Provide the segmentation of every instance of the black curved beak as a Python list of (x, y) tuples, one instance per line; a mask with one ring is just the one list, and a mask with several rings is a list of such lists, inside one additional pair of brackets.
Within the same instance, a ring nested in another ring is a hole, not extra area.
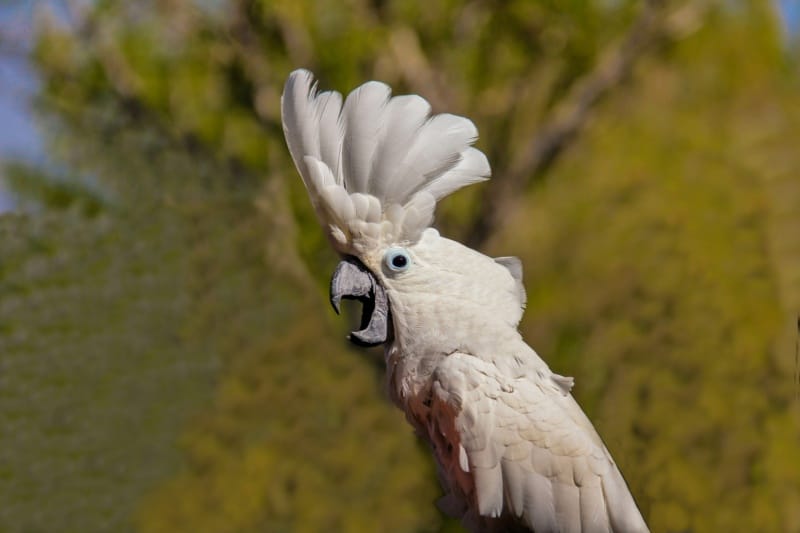
[(388, 342), (390, 327), (390, 315), (388, 301), (384, 290), (370, 271), (357, 259), (353, 257), (347, 257), (339, 263), (332, 277), (330, 289), (330, 301), (337, 315), (340, 311), (341, 298), (359, 300), (362, 304), (361, 329), (350, 333), (349, 340), (354, 343), (361, 346), (375, 346)]

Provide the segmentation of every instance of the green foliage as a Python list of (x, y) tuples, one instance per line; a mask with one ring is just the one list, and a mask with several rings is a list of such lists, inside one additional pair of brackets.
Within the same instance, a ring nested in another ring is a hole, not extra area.
[(41, 207), (50, 210), (79, 209), (83, 214), (90, 217), (107, 207), (107, 202), (90, 185), (75, 177), (54, 176), (47, 172), (24, 164), (9, 162), (3, 169), (3, 182), (10, 193), (14, 196), (18, 203), (28, 204), (34, 209)]
[(116, 220), (101, 215), (89, 221), (76, 211), (56, 211), (29, 216), (8, 214), (0, 218), (0, 352), (2, 356), (0, 379), (0, 494), (0, 531), (103, 531), (123, 529), (136, 505), (136, 498), (180, 462), (179, 453), (172, 445), (188, 413), (207, 403), (208, 390), (219, 365), (214, 353), (197, 344), (187, 351), (179, 326), (189, 311), (187, 291), (179, 282), (185, 271), (177, 228), (139, 224), (127, 218)]
[[(438, 493), (432, 466), (400, 415), (382, 398), (379, 355), (348, 350), (342, 321), (334, 322), (323, 295), (333, 258), (283, 144), (279, 118), (279, 94), (288, 71), (303, 65), (319, 74), (322, 86), (345, 91), (372, 77), (432, 99), (435, 108), (474, 117), (499, 181), (562, 96), (597, 61), (598, 51), (619, 38), (637, 9), (627, 2), (411, 2), (230, 1), (215, 9), (184, 0), (137, 3), (108, 0), (94, 3), (76, 28), (43, 20), (35, 55), (44, 83), (40, 100), (54, 158), (67, 170), (59, 174), (20, 165), (6, 166), (4, 179), (31, 212), (0, 218), (0, 531), (433, 531), (448, 527), (431, 506)], [(793, 140), (800, 134), (797, 76), (789, 71), (764, 3), (712, 9), (699, 32), (689, 23), (683, 41), (660, 49), (596, 112), (583, 137), (540, 184), (509, 208), (511, 222), (488, 246), (499, 255), (518, 254), (525, 259), (529, 304), (522, 331), (557, 372), (576, 375), (576, 393), (617, 458), (654, 531), (791, 531), (800, 529), (799, 408), (792, 383), (792, 315), (800, 306), (800, 163)], [(470, 224), (486, 185), (449, 198), (438, 214), (441, 229), (456, 237)]]
[(150, 496), (145, 502), (140, 522), (141, 531), (164, 532), (187, 530), (215, 532), (240, 531), (406, 531), (432, 528), (438, 519), (431, 503), (437, 492), (427, 478), (435, 475), (431, 468), (424, 464), (401, 415), (377, 399), (375, 375), (353, 352), (343, 351), (337, 335), (319, 318), (319, 299), (305, 309), (304, 319), (287, 326), (279, 341), (268, 337), (259, 344), (241, 351), (219, 386), (214, 407), (194, 423), (183, 439), (190, 467)]
[[(800, 163), (797, 153), (778, 139), (800, 135), (800, 113), (787, 114), (779, 101), (763, 102), (763, 79), (744, 78), (728, 100), (714, 101), (708, 97), (727, 87), (718, 77), (707, 77), (708, 57), (697, 57), (676, 66), (651, 65), (640, 73), (637, 92), (611, 102), (602, 112), (617, 119), (596, 122), (574, 152), (531, 196), (536, 212), (518, 212), (511, 230), (494, 245), (498, 249), (517, 248), (527, 266), (529, 304), (523, 331), (558, 371), (576, 375), (576, 395), (604, 436), (640, 502), (654, 531), (795, 531), (799, 526), (800, 471), (797, 452), (788, 452), (800, 438), (797, 391), (791, 379), (792, 345), (777, 342), (786, 321), (797, 309), (800, 285), (782, 285), (775, 271), (800, 269), (796, 232), (800, 210), (800, 184), (792, 170)], [(741, 61), (761, 58), (748, 42), (736, 45), (733, 34), (727, 43)], [(779, 223), (769, 223), (777, 209), (774, 187), (782, 188), (784, 211)], [(794, 239), (794, 252), (773, 248), (774, 240)], [(769, 93), (773, 99), (794, 98), (777, 85)], [(636, 139), (635, 151), (625, 139)]]
[[(139, 530), (152, 531), (320, 530), (333, 523), (341, 530), (432, 528), (436, 524), (434, 476), (400, 415), (381, 400), (373, 368), (339, 342), (329, 323), (326, 303), (292, 251), (291, 218), (276, 182), (264, 189), (246, 174), (175, 145), (152, 131), (128, 128), (115, 132), (112, 142), (86, 130), (82, 155), (72, 163), (115, 188), (116, 209), (87, 220), (75, 209), (33, 217), (2, 218), (7, 238), (3, 240), (3, 353), (8, 355), (4, 375), (18, 376), (3, 389), (2, 403), (5, 459), (0, 489), (4, 502), (0, 523), (16, 530), (49, 530), (54, 522), (68, 532), (130, 529), (135, 514)], [(180, 461), (174, 443), (179, 441), (186, 458)], [(386, 479), (392, 479), (391, 490), (377, 490)], [(428, 504), (420, 511), (413, 503), (418, 497)], [(322, 498), (329, 498), (331, 506), (315, 505)], [(335, 485), (339, 504), (328, 494)]]

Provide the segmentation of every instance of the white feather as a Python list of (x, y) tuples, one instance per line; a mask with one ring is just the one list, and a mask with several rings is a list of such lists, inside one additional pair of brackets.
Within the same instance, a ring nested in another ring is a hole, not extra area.
[(578, 487), (571, 483), (563, 483), (552, 479), (553, 491), (553, 497), (555, 505), (556, 520), (559, 525), (559, 530), (565, 533), (581, 533), (580, 495), (580, 491)]
[(591, 481), (580, 486), (580, 519), (583, 526), (583, 531), (590, 533), (611, 533), (611, 527), (603, 493), (600, 478), (594, 477)]
[(341, 227), (347, 227), (347, 221), (355, 220), (355, 209), (349, 195), (347, 195), (346, 191), (337, 185), (323, 188), (322, 193), (323, 204), (327, 209), (331, 219)]
[(440, 114), (432, 117), (419, 128), (413, 142), (402, 161), (388, 178), (386, 197), (387, 201), (402, 201), (458, 164), (463, 151), (467, 150), (477, 137), (477, 129), (469, 119), (449, 114)]
[(602, 478), (602, 483), (603, 495), (607, 505), (608, 514), (613, 531), (636, 531), (641, 527), (642, 519), (635, 505), (622, 506), (615, 503), (632, 499), (627, 486), (620, 472), (615, 467)]
[(330, 91), (319, 94), (316, 99), (316, 105), (319, 118), (319, 152), (322, 161), (327, 161), (338, 185), (343, 185), (341, 164), (342, 142), (342, 126), (340, 119), (342, 104), (342, 95), (337, 92)]
[(431, 111), (430, 104), (422, 98), (416, 95), (405, 95), (392, 98), (387, 104), (385, 112), (385, 121), (392, 126), (385, 128), (373, 161), (372, 176), (370, 190), (374, 195), (387, 201), (391, 200), (387, 195), (387, 191), (397, 168), (401, 165), (419, 130), (428, 119)]
[(405, 213), (405, 217), (403, 223), (403, 227), (406, 233), (405, 237), (410, 241), (415, 242), (419, 239), (419, 233), (426, 228), (432, 223), (436, 201), (433, 196), (424, 191), (414, 195), (408, 203), (403, 206)]
[(466, 451), (460, 443), (458, 447), (459, 451), (459, 465), (462, 471), (468, 473), (470, 472), (469, 462), (467, 456)]
[[(455, 420), (460, 445), (464, 447), (474, 474), (475, 497), (479, 514), (485, 520), (508, 515), (516, 517), (534, 531), (645, 532), (647, 528), (619, 472), (591, 426), (584, 428), (582, 414), (569, 393), (549, 384), (549, 375), (544, 372), (528, 372), (526, 381), (514, 380), (514, 387), (505, 386), (506, 378), (492, 362), (472, 355), (453, 353), (443, 359), (434, 376), (441, 401), (456, 396), (463, 397), (463, 407)], [(518, 405), (516, 400), (507, 400), (504, 396), (524, 396), (539, 408), (526, 415), (511, 406)], [(599, 455), (607, 465), (605, 469), (591, 468)], [(479, 520), (474, 527), (478, 530), (495, 528)], [(456, 487), (455, 493), (469, 495), (469, 489)], [(476, 379), (482, 384), (478, 388), (466, 385)], [(531, 438), (536, 434), (544, 434), (543, 438)]]
[(287, 81), (282, 98), (282, 118), (285, 137), (292, 156), (304, 182), (308, 185), (309, 174), (304, 161), (305, 156), (311, 156), (323, 162), (336, 172), (338, 165), (336, 153), (340, 150), (341, 136), (338, 120), (341, 106), (341, 94), (329, 92), (316, 95), (313, 76), (309, 71), (300, 70), (292, 73)]
[(483, 516), (499, 517), (503, 509), (503, 492), (495, 490), (497, 486), (502, 487), (502, 471), (501, 466), (498, 461), (494, 466), (487, 468), (476, 468), (473, 470), (475, 489), (477, 494), (478, 512)]
[(511, 512), (517, 517), (521, 517), (525, 511), (526, 488), (526, 479), (533, 473), (519, 468), (517, 463), (510, 459), (505, 458), (501, 461), (504, 489), (505, 487), (506, 504)]
[(423, 189), (431, 194), (438, 200), (467, 185), (480, 182), (485, 181), (490, 174), (490, 167), (485, 155), (477, 149), (472, 148), (468, 148), (461, 153), (461, 158), (455, 166), (440, 176), (430, 181)]
[[(378, 82), (368, 82), (351, 92), (342, 104), (342, 96), (336, 92), (317, 93), (313, 75), (306, 70), (298, 70), (289, 75), (282, 99), (283, 126), (288, 147), (304, 182), (323, 226), (329, 230), (339, 251), (347, 253), (384, 242), (416, 242), (423, 230), (432, 223), (436, 201), (464, 186), (487, 179), (490, 169), (484, 154), (471, 147), (477, 136), (477, 130), (472, 122), (465, 118), (447, 114), (430, 116), (430, 103), (416, 95), (391, 97), (390, 87)], [(361, 194), (361, 199), (351, 200), (349, 208), (340, 193), (323, 192), (332, 182), (348, 195)], [(355, 220), (377, 224), (380, 238), (375, 240), (373, 227), (355, 224)], [(324, 165), (325, 171), (311, 163), (309, 157)], [(334, 200), (338, 205), (321, 205)], [(345, 244), (340, 243), (344, 234)]]
[(526, 499), (524, 505), (524, 512), (527, 519), (526, 521), (533, 530), (545, 532), (554, 531), (558, 530), (554, 501), (553, 490), (551, 480), (538, 472), (533, 472), (526, 477)]
[(370, 174), (376, 149), (383, 129), (390, 126), (384, 121), (383, 113), (391, 93), (390, 88), (386, 85), (375, 81), (365, 83), (347, 96), (342, 113), (344, 136), (342, 148), (342, 168), (345, 186), (348, 192), (369, 192)]
[(369, 195), (367, 197), (369, 201), (369, 207), (367, 213), (367, 221), (374, 223), (380, 223), (381, 219), (381, 205), (379, 200), (375, 196)]
[(369, 213), (369, 209), (370, 203), (368, 195), (359, 193), (350, 194), (350, 198), (354, 206), (355, 210), (355, 218), (361, 221), (367, 221)]

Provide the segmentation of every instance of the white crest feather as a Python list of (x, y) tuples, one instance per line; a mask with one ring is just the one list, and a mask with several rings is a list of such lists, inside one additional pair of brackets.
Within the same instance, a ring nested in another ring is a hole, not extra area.
[(343, 253), (359, 253), (372, 246), (402, 242), (413, 243), (432, 222), (435, 205), (438, 200), (467, 185), (488, 179), (490, 167), (484, 154), (471, 146), (477, 138), (477, 129), (469, 119), (448, 114), (430, 116), (431, 108), (427, 100), (415, 95), (391, 97), (391, 89), (385, 84), (372, 81), (357, 88), (343, 100), (338, 92), (317, 92), (313, 75), (305, 70), (296, 70), (288, 77), (282, 99), (282, 118), (286, 141), (321, 223), (328, 230), (336, 249)]

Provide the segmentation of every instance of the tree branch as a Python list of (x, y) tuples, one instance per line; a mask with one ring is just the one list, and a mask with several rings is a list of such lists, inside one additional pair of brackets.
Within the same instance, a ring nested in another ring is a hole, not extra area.
[(635, 63), (650, 47), (657, 37), (663, 35), (662, 27), (665, 19), (663, 11), (666, 0), (645, 0), (641, 11), (621, 41), (602, 52), (595, 68), (582, 79), (578, 81), (555, 109), (546, 124), (510, 164), (506, 173), (491, 180), (486, 197), (466, 239), (471, 247), (481, 248), (503, 224), (516, 201), (532, 182), (549, 170), (560, 154), (569, 146), (588, 119), (591, 111), (601, 98), (618, 85), (629, 75)]
[(409, 27), (403, 26), (392, 29), (388, 40), (390, 49), (393, 55), (393, 60), (398, 67), (402, 76), (409, 85), (413, 92), (420, 94), (424, 94), (434, 109), (444, 109), (455, 100), (454, 96), (437, 77), (437, 70), (433, 68), (420, 43), (417, 33)]

